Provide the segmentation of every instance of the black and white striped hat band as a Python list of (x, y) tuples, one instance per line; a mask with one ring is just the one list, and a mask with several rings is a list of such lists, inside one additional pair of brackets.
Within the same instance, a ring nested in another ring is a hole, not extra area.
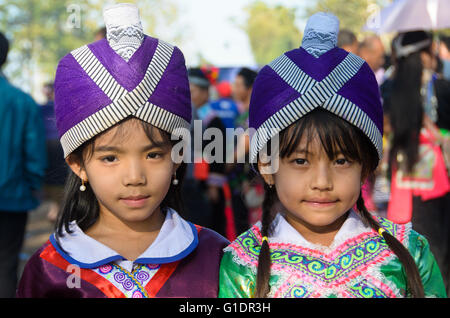
[(370, 117), (357, 105), (348, 99), (336, 93), (360, 70), (365, 61), (363, 59), (353, 54), (349, 53), (323, 80), (317, 81), (306, 73), (287, 56), (283, 54), (269, 64), (270, 68), (283, 80), (291, 87), (302, 95), (284, 106), (264, 121), (256, 130), (251, 139), (250, 162), (256, 163), (257, 155), (269, 141), (273, 137), (278, 133), (292, 124), (316, 108), (321, 107), (346, 120), (363, 131), (368, 137), (376, 148), (380, 159), (382, 158), (382, 133)]
[(89, 116), (65, 132), (60, 139), (64, 152), (64, 157), (66, 157), (82, 144), (98, 134), (108, 129), (129, 116), (134, 116), (163, 130), (184, 138), (185, 132), (189, 131), (190, 123), (183, 118), (157, 105), (150, 103), (149, 99), (162, 77), (168, 65), (174, 50), (173, 46), (159, 39), (156, 49), (142, 80), (133, 90), (129, 91), (120, 85), (86, 45), (71, 52), (72, 55), (87, 74), (112, 102), (98, 111)]

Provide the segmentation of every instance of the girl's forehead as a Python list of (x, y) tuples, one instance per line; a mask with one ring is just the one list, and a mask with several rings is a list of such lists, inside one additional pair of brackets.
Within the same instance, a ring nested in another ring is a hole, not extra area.
[(298, 143), (296, 148), (294, 149), (294, 153), (297, 152), (305, 152), (311, 154), (319, 155), (320, 154), (326, 155), (326, 150), (318, 134), (312, 134), (310, 138), (304, 135), (301, 137)]
[(304, 130), (302, 134), (298, 137), (298, 141), (295, 149), (294, 150), (302, 149), (312, 151), (312, 150), (317, 151), (324, 148), (319, 135), (318, 131), (314, 128), (309, 128)]
[(161, 132), (157, 129), (152, 129), (151, 134), (151, 140), (149, 137), (142, 124), (139, 119), (132, 118), (115, 126), (98, 136), (95, 140), (95, 145), (102, 145), (106, 144), (111, 145), (128, 145), (134, 144), (138, 142), (140, 143), (144, 142), (148, 144), (153, 144), (152, 140), (158, 143), (163, 142), (163, 138)]

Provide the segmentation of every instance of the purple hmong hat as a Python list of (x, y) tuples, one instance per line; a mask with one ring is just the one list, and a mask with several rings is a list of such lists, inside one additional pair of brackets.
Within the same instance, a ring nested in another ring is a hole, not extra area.
[(55, 115), (61, 143), (66, 157), (83, 143), (128, 117), (134, 116), (163, 130), (183, 138), (185, 133), (189, 130), (191, 118), (191, 106), (189, 85), (184, 56), (179, 49), (165, 42), (143, 34), (138, 9), (132, 4), (120, 4), (104, 9), (104, 18), (107, 31), (107, 38), (78, 48), (62, 58), (58, 65), (55, 78)]
[(339, 20), (333, 15), (320, 12), (310, 17), (306, 26), (301, 47), (285, 53), (261, 69), (254, 83), (249, 110), (249, 126), (254, 131), (251, 139), (250, 160), (255, 163), (258, 154), (272, 137), (316, 108), (321, 107), (344, 119), (363, 131), (377, 150), (379, 159), (382, 158), (383, 113), (378, 85), (372, 70), (363, 59), (336, 46), (339, 29)]

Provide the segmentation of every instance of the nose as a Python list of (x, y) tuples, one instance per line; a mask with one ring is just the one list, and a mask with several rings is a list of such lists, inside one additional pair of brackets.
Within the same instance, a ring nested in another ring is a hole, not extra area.
[(130, 160), (127, 165), (125, 170), (124, 168), (123, 183), (126, 186), (135, 186), (142, 185), (146, 184), (146, 178), (145, 169), (141, 163), (137, 160)]
[(313, 173), (311, 177), (311, 181), (310, 185), (312, 190), (327, 191), (333, 190), (333, 179), (332, 172), (330, 168), (327, 164), (323, 163), (324, 164), (319, 164), (315, 167), (313, 169)]

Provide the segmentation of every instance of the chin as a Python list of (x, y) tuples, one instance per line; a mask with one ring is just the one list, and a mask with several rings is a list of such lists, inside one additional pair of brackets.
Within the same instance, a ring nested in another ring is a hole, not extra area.
[(341, 214), (329, 213), (312, 213), (310, 212), (306, 214), (301, 212), (297, 212), (295, 216), (303, 222), (310, 225), (317, 227), (325, 227), (330, 225), (337, 221), (340, 218), (345, 214), (345, 212)]
[(143, 211), (143, 210), (137, 211), (139, 210), (135, 210), (133, 211), (128, 211), (125, 213), (120, 215), (120, 217), (123, 221), (130, 222), (140, 222), (148, 220), (153, 214), (153, 212), (149, 213), (148, 210)]

